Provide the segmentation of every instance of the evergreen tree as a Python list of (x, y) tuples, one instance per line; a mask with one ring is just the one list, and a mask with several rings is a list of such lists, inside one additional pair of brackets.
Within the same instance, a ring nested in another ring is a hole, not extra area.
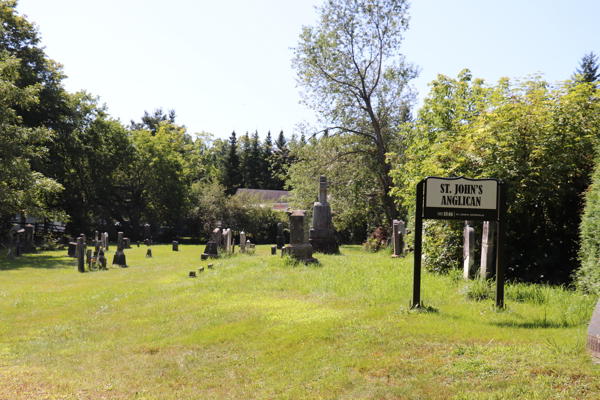
[(275, 143), (275, 148), (270, 158), (270, 164), (272, 180), (272, 190), (284, 190), (285, 182), (287, 178), (287, 170), (289, 166), (289, 149), (287, 145), (287, 141), (282, 130), (279, 135)]
[(251, 145), (251, 140), (247, 131), (245, 135), (241, 136), (238, 144), (238, 148), (240, 164), (240, 180), (241, 187), (246, 188), (252, 188), (251, 183), (250, 185), (252, 170)]
[(237, 153), (237, 141), (235, 131), (233, 131), (229, 139), (229, 150), (225, 165), (225, 169), (224, 184), (227, 193), (231, 195), (235, 194), (236, 190), (241, 186), (240, 173), (240, 161), (239, 157)]
[(597, 81), (600, 77), (600, 73), (598, 71), (599, 66), (598, 63), (598, 57), (592, 52), (588, 53), (590, 54), (585, 54), (582, 59), (580, 64), (580, 68), (575, 71), (574, 75), (580, 75), (583, 82), (593, 83)]
[(248, 188), (258, 189), (262, 188), (261, 175), (261, 153), (259, 137), (257, 130), (252, 136), (250, 147), (250, 165), (249, 184)]
[(269, 130), (262, 147), (261, 164), (261, 174), (262, 188), (273, 190), (275, 183), (272, 174), (270, 161), (271, 161), (273, 153), (273, 145), (270, 131)]

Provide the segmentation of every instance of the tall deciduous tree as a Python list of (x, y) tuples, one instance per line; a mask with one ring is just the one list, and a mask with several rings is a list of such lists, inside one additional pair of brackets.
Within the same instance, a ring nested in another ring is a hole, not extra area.
[(310, 132), (312, 136), (326, 130), (329, 136), (342, 136), (347, 138), (334, 159), (341, 162), (346, 158), (362, 155), (363, 167), (373, 174), (375, 185), (364, 185), (372, 190), (370, 195), (378, 196), (385, 207), (386, 218), (389, 222), (398, 215), (393, 197), (389, 196), (392, 183), (389, 173), (392, 167), (386, 160), (386, 153), (395, 149), (393, 145), (401, 143), (402, 139), (397, 133), (397, 126), (410, 117), (410, 109), (415, 96), (408, 86), (409, 81), (418, 75), (418, 68), (407, 63), (399, 51), (403, 32), (408, 26), (408, 3), (403, 0), (327, 0), (324, 5), (318, 8), (319, 20), (317, 26), (304, 26), (292, 63), (297, 73), (297, 83), (303, 90), (302, 94), (304, 104), (316, 111), (321, 130)]

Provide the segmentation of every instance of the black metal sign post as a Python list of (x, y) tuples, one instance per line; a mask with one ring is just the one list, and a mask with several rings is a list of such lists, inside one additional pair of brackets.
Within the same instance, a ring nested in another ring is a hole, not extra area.
[(428, 177), (417, 183), (416, 205), (413, 288), (411, 308), (421, 307), (420, 291), (422, 246), (422, 219), (480, 220), (485, 221), (498, 221), (498, 226), (496, 268), (496, 307), (504, 308), (504, 284), (506, 213), (506, 185), (496, 179), (471, 179), (462, 177), (452, 178)]

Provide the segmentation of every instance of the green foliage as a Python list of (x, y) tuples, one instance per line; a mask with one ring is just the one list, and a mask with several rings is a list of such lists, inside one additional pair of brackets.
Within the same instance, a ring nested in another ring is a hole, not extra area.
[(477, 278), (467, 283), (460, 289), (460, 293), (464, 295), (467, 300), (471, 300), (478, 301), (486, 300), (493, 297), (492, 289), (491, 285), (491, 281), (489, 281)]
[[(397, 133), (397, 126), (410, 118), (410, 107), (415, 97), (407, 83), (418, 75), (418, 69), (407, 63), (398, 51), (402, 38), (402, 33), (408, 26), (408, 4), (404, 1), (375, 0), (371, 1), (331, 0), (317, 8), (319, 20), (317, 26), (304, 26), (298, 44), (294, 51), (293, 66), (297, 73), (297, 83), (303, 90), (303, 103), (318, 114), (320, 129), (303, 127), (299, 147), (301, 160), (317, 165), (315, 159), (321, 157), (314, 147), (324, 142), (315, 140), (316, 135), (322, 133), (326, 139), (338, 140), (324, 151), (330, 155), (328, 162), (322, 165), (323, 169), (337, 168), (338, 172), (344, 174), (344, 179), (340, 179), (340, 185), (352, 185), (357, 182), (367, 196), (375, 195), (380, 197), (378, 203), (383, 206), (383, 214), (377, 217), (387, 219), (388, 226), (397, 215), (396, 204), (389, 196), (391, 185), (388, 175), (391, 167), (384, 157), (387, 152), (399, 149), (402, 145), (402, 138)], [(291, 186), (297, 188), (296, 183), (307, 179), (293, 175), (302, 172), (305, 168), (290, 169)], [(310, 135), (308, 145), (304, 134)], [(307, 146), (313, 151), (303, 151)], [(347, 168), (347, 164), (351, 164), (353, 168)]]
[[(404, 129), (411, 140), (406, 151), (391, 157), (395, 164), (392, 175), (398, 187), (395, 193), (400, 201), (412, 208), (410, 215), (414, 215), (415, 189), (417, 182), (428, 176), (465, 176), (471, 178), (497, 178), (506, 183), (508, 189), (507, 253), (508, 277), (539, 281), (566, 282), (577, 265), (578, 227), (582, 204), (581, 193), (587, 188), (593, 163), (594, 147), (600, 132), (600, 104), (593, 95), (593, 88), (591, 84), (569, 82), (552, 86), (538, 77), (515, 83), (503, 78), (495, 87), (485, 87), (482, 80), (473, 80), (469, 71), (465, 70), (454, 80), (441, 75), (431, 85), (431, 91), (419, 113), (418, 120)], [(433, 239), (442, 247), (460, 240), (461, 231), (450, 224)], [(428, 261), (435, 263), (439, 257), (433, 254)], [(456, 252), (456, 262), (461, 256)]]
[(592, 178), (592, 183), (585, 195), (585, 206), (581, 221), (580, 230), (580, 240), (579, 259), (581, 264), (580, 268), (576, 271), (576, 283), (579, 289), (592, 294), (597, 297), (600, 295), (600, 167), (600, 153), (596, 157), (596, 166)]

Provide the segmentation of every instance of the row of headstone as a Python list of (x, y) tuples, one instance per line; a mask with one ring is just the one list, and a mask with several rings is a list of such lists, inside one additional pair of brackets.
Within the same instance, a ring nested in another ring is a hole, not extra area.
[[(494, 221), (484, 221), (483, 225), (482, 246), (479, 272), (482, 279), (489, 279), (494, 275), (495, 269), (495, 244), (497, 233), (497, 223)], [(464, 229), (463, 258), (463, 275), (464, 279), (468, 279), (476, 274), (475, 261), (475, 230), (471, 221), (466, 221)]]

